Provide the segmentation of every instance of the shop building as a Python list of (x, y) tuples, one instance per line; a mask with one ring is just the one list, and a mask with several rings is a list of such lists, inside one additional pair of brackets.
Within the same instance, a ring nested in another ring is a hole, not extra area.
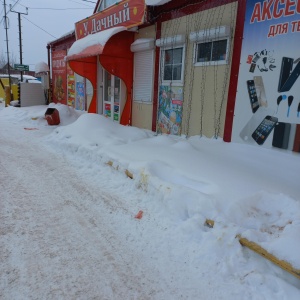
[[(300, 11), (299, 2), (290, 0), (286, 3), (281, 1), (237, 0), (189, 0), (126, 0), (122, 1), (98, 0), (93, 15), (74, 24), (76, 41), (70, 46), (65, 59), (72, 71), (91, 82), (92, 94), (86, 105), (86, 111), (102, 114), (116, 122), (162, 133), (191, 136), (221, 137), (227, 142), (234, 141), (277, 148), (281, 141), (292, 150), (297, 151), (297, 136), (299, 129), (299, 111), (297, 117), (297, 106), (300, 100), (296, 98), (299, 93), (299, 67), (297, 55), (293, 49), (280, 49), (290, 41), (299, 41), (299, 22), (297, 18)], [(283, 114), (280, 110), (276, 110), (278, 103), (287, 103), (289, 111), (294, 113)], [(288, 137), (284, 138), (277, 126), (279, 122)], [(278, 82), (284, 82), (279, 89), (273, 89)], [(283, 60), (289, 71), (283, 72)], [(269, 131), (265, 134), (261, 132), (266, 125)], [(269, 122), (273, 122), (272, 126), (268, 127)], [(290, 58), (287, 63), (284, 57)], [(288, 77), (293, 73), (293, 78)]]

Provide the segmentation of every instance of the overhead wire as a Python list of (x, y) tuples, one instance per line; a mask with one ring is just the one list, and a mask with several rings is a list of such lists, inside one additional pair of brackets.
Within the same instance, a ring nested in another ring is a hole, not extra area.
[(76, 0), (69, 0), (67, 1), (71, 2), (82, 5), (92, 8), (95, 8), (92, 6), (87, 5), (89, 4), (84, 4), (77, 1), (81, 1), (80, 0), (74, 1)]
[(24, 16), (23, 17), (23, 18), (32, 24), (46, 33), (51, 36), (55, 38), (57, 37), (53, 35), (42, 28), (34, 23)]
[[(68, 10), (82, 10), (90, 9), (93, 7), (79, 8), (55, 8), (47, 7), (49, 8), (36, 7), (32, 7), (26, 6), (18, 2), (21, 0), (17, 0), (14, 4), (13, 7), (17, 4), (23, 7), (25, 7), (32, 10)], [(56, 38), (57, 37), (53, 35), (46, 30), (41, 27), (33, 22), (31, 21), (27, 18), (23, 16), (23, 18), (38, 28), (54, 38)], [(81, 1), (93, 3), (97, 3), (96, 2), (88, 1), (81, 0)], [(68, 0), (70, 1), (72, 0)], [(75, 2), (74, 0), (73, 2)]]

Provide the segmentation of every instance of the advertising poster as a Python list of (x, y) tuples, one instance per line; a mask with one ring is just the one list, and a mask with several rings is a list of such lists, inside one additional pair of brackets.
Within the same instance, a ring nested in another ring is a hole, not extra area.
[(183, 88), (178, 86), (174, 87), (166, 86), (160, 86), (159, 100), (158, 117), (158, 130), (157, 128), (158, 133), (163, 133), (168, 134), (179, 135), (181, 134), (182, 112)]
[(104, 108), (104, 115), (107, 117), (111, 117), (111, 104), (107, 103), (105, 103)]
[(271, 0), (267, 1), (247, 0), (247, 6), (239, 75), (232, 136), (232, 141), (243, 142), (264, 147), (289, 150), (300, 152), (300, 81), (299, 77), (300, 71), (300, 1), (287, 1)]
[(83, 110), (85, 109), (85, 94), (84, 83), (82, 82), (76, 82), (76, 96), (75, 109), (84, 111)]
[(69, 63), (67, 66), (67, 93), (68, 91), (67, 105), (75, 108), (75, 75), (73, 71), (69, 66)]
[(115, 103), (114, 108), (114, 121), (119, 122), (119, 105), (116, 105)]
[(61, 103), (67, 105), (67, 69), (65, 59), (64, 59), (67, 53), (66, 50), (58, 50), (60, 51), (56, 51), (52, 52), (52, 69), (53, 91), (53, 101), (56, 103)]

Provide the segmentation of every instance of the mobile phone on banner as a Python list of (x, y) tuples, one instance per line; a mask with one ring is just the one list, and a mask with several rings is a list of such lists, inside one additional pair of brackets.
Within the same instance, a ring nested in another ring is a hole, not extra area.
[(277, 117), (273, 117), (268, 115), (263, 120), (258, 126), (252, 134), (252, 138), (256, 141), (256, 143), (260, 145), (264, 144), (264, 143), (274, 128), (277, 122), (278, 122), (278, 118)]
[(284, 57), (283, 56), (282, 60), (280, 73), (278, 85), (278, 92), (283, 92), (287, 90), (284, 90), (284, 86), (290, 75), (293, 67), (293, 63), (294, 61), (292, 58)]
[(254, 80), (247, 80), (247, 85), (248, 93), (250, 101), (251, 108), (253, 113), (255, 113), (259, 107), (259, 104), (256, 90)]

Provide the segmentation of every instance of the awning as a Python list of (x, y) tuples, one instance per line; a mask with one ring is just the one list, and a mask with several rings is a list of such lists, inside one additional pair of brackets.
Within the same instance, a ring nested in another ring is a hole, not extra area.
[(86, 37), (78, 40), (72, 45), (66, 57), (70, 68), (76, 73), (83, 77), (87, 78), (91, 83), (93, 87), (93, 95), (88, 108), (88, 113), (97, 113), (97, 91), (98, 87), (97, 82), (97, 76), (98, 62), (109, 73), (118, 77), (124, 82), (127, 92), (125, 104), (121, 116), (120, 123), (123, 125), (131, 125), (132, 90), (133, 88), (133, 52), (131, 52), (130, 47), (134, 40), (134, 32), (126, 30), (128, 28), (121, 26), (123, 27), (115, 27)]
[(102, 54), (105, 45), (108, 40), (114, 35), (118, 33), (127, 29), (128, 28), (122, 26), (112, 28), (93, 34), (87, 36), (74, 42), (68, 52), (68, 55), (66, 56), (66, 60), (69, 61), (95, 56)]

